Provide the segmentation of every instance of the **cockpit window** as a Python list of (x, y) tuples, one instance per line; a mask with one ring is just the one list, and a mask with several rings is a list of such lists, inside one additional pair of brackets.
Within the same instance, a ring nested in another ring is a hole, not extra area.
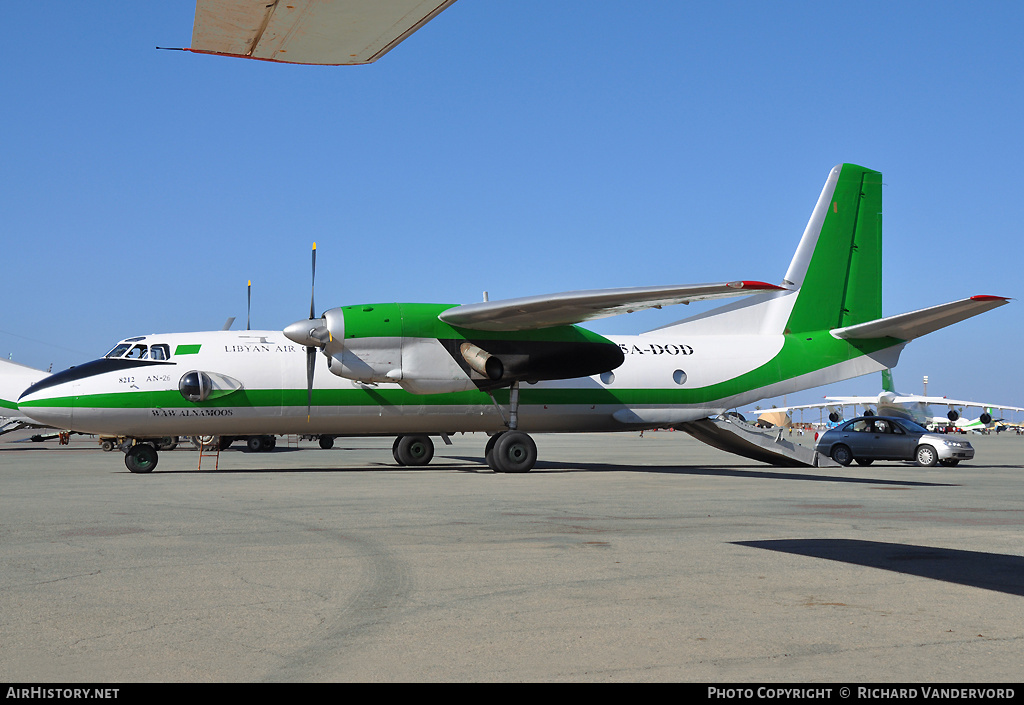
[(118, 345), (105, 355), (105, 358), (119, 358), (123, 356), (125, 352), (131, 348), (131, 343), (119, 343)]
[(119, 344), (103, 357), (108, 358), (140, 359), (161, 360), (169, 360), (170, 356), (170, 350), (168, 344), (155, 344), (151, 346), (147, 346), (143, 344), (137, 344), (133, 345), (131, 341), (126, 341)]
[(149, 347), (149, 359), (156, 360), (168, 360), (170, 356), (168, 344), (155, 344)]

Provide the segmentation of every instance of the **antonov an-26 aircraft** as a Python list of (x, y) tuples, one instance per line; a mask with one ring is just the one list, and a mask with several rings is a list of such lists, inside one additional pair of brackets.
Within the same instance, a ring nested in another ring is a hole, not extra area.
[[(831, 170), (781, 285), (744, 281), (716, 284), (586, 291), (462, 305), (391, 303), (335, 307), (316, 317), (312, 299), (310, 316), (279, 331), (226, 331), (143, 336), (122, 341), (108, 356), (53, 375), (25, 390), (18, 407), (40, 423), (87, 433), (131, 436), (138, 440), (176, 435), (253, 436), (259, 434), (395, 435), (394, 458), (402, 465), (423, 465), (433, 457), (432, 437), (458, 432), (488, 432), (484, 457), (495, 472), (526, 472), (533, 468), (538, 452), (529, 432), (623, 431), (672, 426), (686, 430), (689, 424), (755, 401), (893, 367), (907, 341), (1008, 302), (1004, 297), (976, 296), (898, 316), (881, 318), (881, 173), (846, 163)], [(744, 294), (750, 297), (637, 336), (601, 336), (575, 324), (652, 307)], [(148, 472), (158, 464), (155, 446), (138, 442), (126, 450), (126, 466), (134, 472)]]

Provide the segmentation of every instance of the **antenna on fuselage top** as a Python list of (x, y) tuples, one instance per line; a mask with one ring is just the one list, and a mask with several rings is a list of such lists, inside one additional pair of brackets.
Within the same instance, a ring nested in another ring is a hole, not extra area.
[(251, 304), (251, 280), (248, 280), (248, 289), (247, 316), (247, 326), (246, 330), (250, 330)]

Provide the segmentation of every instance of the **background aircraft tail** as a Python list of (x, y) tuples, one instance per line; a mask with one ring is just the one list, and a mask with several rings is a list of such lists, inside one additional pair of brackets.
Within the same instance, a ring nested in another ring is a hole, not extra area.
[(886, 392), (896, 393), (891, 369), (888, 368), (881, 371), (882, 379), (882, 389)]

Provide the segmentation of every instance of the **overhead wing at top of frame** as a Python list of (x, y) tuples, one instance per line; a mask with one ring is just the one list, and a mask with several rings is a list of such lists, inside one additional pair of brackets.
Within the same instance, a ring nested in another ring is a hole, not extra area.
[(454, 0), (243, 0), (197, 0), (191, 51), (298, 64), (346, 65), (366, 64), (374, 62), (453, 3)]
[(440, 314), (439, 318), (447, 324), (476, 330), (497, 331), (527, 330), (566, 325), (657, 307), (779, 290), (783, 287), (756, 281), (735, 281), (725, 283), (673, 286), (637, 287), (567, 292), (469, 304), (449, 309)]

